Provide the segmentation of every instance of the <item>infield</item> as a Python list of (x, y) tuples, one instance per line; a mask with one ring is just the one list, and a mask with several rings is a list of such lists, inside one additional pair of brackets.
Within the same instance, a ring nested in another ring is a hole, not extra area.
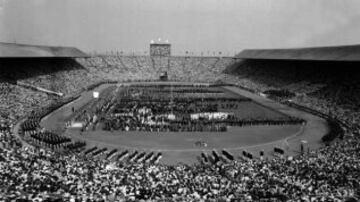
[[(277, 119), (285, 120), (291, 117), (298, 117), (307, 121), (307, 125), (299, 124), (286, 124), (276, 125), (270, 124), (235, 126), (226, 126), (227, 131), (164, 131), (160, 132), (140, 131), (126, 131), (116, 130), (106, 131), (101, 124), (97, 125), (95, 130), (89, 129), (82, 131), (79, 129), (69, 128), (64, 131), (65, 121), (75, 117), (71, 110), (72, 108), (85, 110), (89, 110), (94, 107), (94, 98), (92, 98), (92, 92), (84, 92), (79, 99), (57, 110), (42, 120), (42, 124), (45, 128), (58, 131), (62, 130), (68, 135), (75, 139), (83, 140), (87, 142), (88, 148), (95, 146), (99, 148), (117, 149), (121, 150), (154, 151), (162, 152), (163, 156), (162, 162), (171, 164), (180, 162), (191, 163), (196, 161), (196, 157), (202, 152), (208, 152), (212, 150), (220, 150), (225, 149), (238, 155), (245, 149), (254, 153), (264, 149), (268, 155), (271, 154), (271, 149), (275, 146), (281, 146), (291, 154), (295, 152), (295, 148), (299, 141), (306, 139), (310, 141), (312, 147), (317, 146), (322, 135), (328, 130), (325, 121), (317, 117), (279, 104), (262, 97), (258, 96), (234, 87), (217, 87), (212, 89), (220, 94), (224, 97), (243, 99), (237, 103), (236, 109), (223, 109), (221, 105), (226, 105), (226, 102), (214, 101), (218, 106), (217, 111), (221, 112), (232, 113), (240, 120)], [(94, 90), (100, 92), (100, 97), (104, 96), (108, 97), (115, 92), (120, 92), (125, 90), (129, 87), (106, 85), (102, 85)], [(206, 143), (206, 146), (200, 147), (195, 143), (200, 141)], [(192, 89), (191, 84), (187, 87), (183, 87), (178, 89)], [(113, 97), (118, 97), (119, 93)]]

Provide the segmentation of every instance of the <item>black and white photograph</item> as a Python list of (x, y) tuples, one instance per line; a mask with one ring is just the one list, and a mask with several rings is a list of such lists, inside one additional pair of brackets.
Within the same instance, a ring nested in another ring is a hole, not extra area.
[(360, 202), (360, 0), (108, 0), (0, 0), (0, 202), (253, 202)]

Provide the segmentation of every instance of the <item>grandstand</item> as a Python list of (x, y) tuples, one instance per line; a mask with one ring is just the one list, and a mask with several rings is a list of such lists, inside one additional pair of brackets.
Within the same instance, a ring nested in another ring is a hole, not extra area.
[[(238, 72), (237, 74), (262, 84), (264, 86), (262, 90), (277, 89), (287, 90), (297, 94), (292, 99), (293, 101), (303, 105), (314, 106), (314, 102), (317, 102), (315, 106), (322, 111), (333, 116), (342, 117), (343, 120), (350, 125), (359, 121), (358, 118), (360, 91), (360, 77), (358, 73), (358, 67), (360, 63), (359, 45), (351, 46), (324, 47), (293, 49), (257, 50), (244, 50), (235, 56), (242, 60), (234, 67), (229, 68), (228, 71)], [(350, 111), (352, 115), (348, 116)]]
[[(109, 201), (135, 201), (139, 200), (174, 201), (234, 200), (243, 201), (356, 201), (360, 194), (360, 166), (359, 162), (360, 150), (359, 76), (356, 72), (360, 51), (357, 46), (271, 50), (245, 50), (234, 57), (183, 57), (177, 56), (163, 57), (111, 55), (101, 55), (89, 56), (75, 48), (32, 46), (2, 43), (0, 47), (0, 168), (0, 200), (6, 200)], [(205, 120), (209, 112), (235, 112), (227, 122), (234, 125), (225, 129), (222, 120), (209, 125)], [(174, 112), (185, 117), (180, 121), (174, 121), (150, 114), (148, 109), (163, 113)], [(148, 118), (153, 122), (171, 122), (175, 128), (144, 126), (143, 121)], [(190, 117), (190, 112), (205, 112), (201, 120), (185, 122)], [(73, 119), (87, 124), (83, 131), (71, 127)], [(161, 72), (167, 72), (169, 81), (158, 81)], [(100, 92), (101, 99), (92, 99), (93, 91)], [(125, 122), (114, 119), (125, 114)], [(100, 128), (109, 126), (110, 133), (104, 132)], [(127, 126), (130, 131), (119, 134), (118, 130), (128, 130)], [(174, 130), (158, 133), (153, 130)], [(132, 123), (131, 127), (119, 123)], [(142, 117), (142, 121), (133, 117)], [(241, 123), (243, 128), (236, 128)]]
[[(57, 102), (60, 96), (63, 96), (71, 85), (63, 85), (63, 82), (76, 82), (80, 72), (86, 72), (83, 68), (74, 61), (74, 58), (81, 57), (88, 57), (88, 55), (76, 48), (68, 47), (58, 47), (20, 44), (6, 43), (0, 43), (0, 66), (1, 72), (0, 76), (1, 94), (1, 113), (17, 119), (26, 115), (35, 109), (53, 102)], [(72, 72), (76, 72), (76, 77), (72, 77)]]

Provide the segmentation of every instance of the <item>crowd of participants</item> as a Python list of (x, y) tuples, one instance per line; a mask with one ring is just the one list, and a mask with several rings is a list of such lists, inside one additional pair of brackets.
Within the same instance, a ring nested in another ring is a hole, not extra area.
[[(103, 104), (97, 104), (95, 100), (91, 101), (85, 109), (82, 108), (78, 114), (74, 119), (74, 121), (83, 123), (82, 130), (96, 129), (99, 124), (103, 130), (138, 131), (161, 132), (225, 132), (230, 127), (234, 126), (239, 127), (257, 125), (278, 125), (301, 124), (306, 123), (298, 118), (286, 116), (254, 118), (256, 117), (241, 118), (237, 117), (235, 113), (238, 107), (241, 102), (251, 102), (250, 98), (240, 97), (233, 96), (235, 95), (222, 93), (222, 96), (209, 96), (208, 91), (217, 92), (212, 88), (193, 88), (171, 87), (171, 89), (160, 87), (127, 87), (117, 92), (117, 89), (112, 89), (115, 93), (112, 98), (106, 97), (112, 102), (107, 102), (99, 101)], [(190, 93), (188, 92), (198, 92), (198, 94)], [(174, 89), (175, 93), (169, 92)]]
[[(31, 122), (26, 121), (21, 127), (21, 132), (20, 132), (24, 139), (25, 140), (34, 144), (44, 147), (54, 149), (60, 149), (67, 146), (67, 145), (71, 144), (71, 139), (68, 137), (62, 136), (57, 134), (53, 132), (47, 131), (43, 129), (40, 128), (37, 121), (30, 120)], [(35, 124), (30, 126), (26, 123), (33, 123)], [(35, 126), (36, 123), (37, 126)]]

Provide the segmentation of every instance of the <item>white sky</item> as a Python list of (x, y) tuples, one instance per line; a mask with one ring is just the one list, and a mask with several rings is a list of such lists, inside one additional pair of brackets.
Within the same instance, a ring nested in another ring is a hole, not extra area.
[(360, 43), (360, 0), (0, 0), (0, 41), (35, 44), (75, 46), (87, 52), (120, 51), (147, 51), (150, 40), (160, 38), (167, 39), (172, 43), (175, 54), (180, 54), (187, 50), (198, 53), (202, 52), (213, 51), (233, 54), (245, 48), (273, 48), (353, 44)]

